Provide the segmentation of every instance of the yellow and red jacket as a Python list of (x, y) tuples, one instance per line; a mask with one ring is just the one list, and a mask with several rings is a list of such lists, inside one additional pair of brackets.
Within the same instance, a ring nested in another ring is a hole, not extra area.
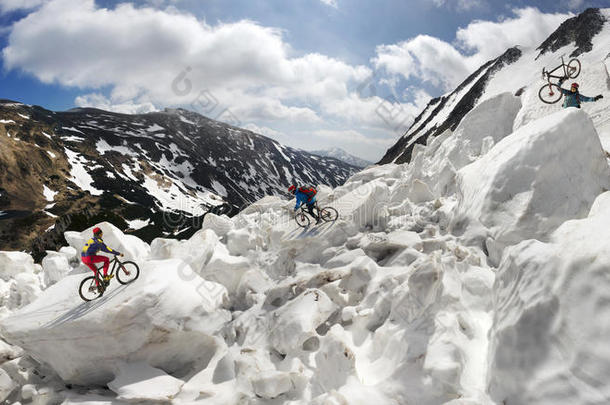
[(97, 254), (100, 251), (117, 255), (121, 253), (106, 246), (102, 239), (97, 237), (93, 237), (85, 244), (82, 250), (81, 255), (82, 257), (93, 256)]

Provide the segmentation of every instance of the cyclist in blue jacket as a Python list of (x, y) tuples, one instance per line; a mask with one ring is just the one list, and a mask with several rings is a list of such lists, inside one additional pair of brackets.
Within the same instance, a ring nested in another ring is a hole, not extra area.
[(564, 97), (563, 108), (572, 107), (580, 108), (581, 102), (594, 102), (604, 97), (601, 94), (594, 97), (590, 97), (580, 94), (578, 90), (579, 86), (576, 82), (572, 83), (570, 90), (568, 90), (561, 88), (562, 84), (565, 80), (565, 78), (559, 79), (558, 85)]
[(294, 210), (295, 212), (302, 206), (300, 205), (306, 204), (308, 211), (312, 217), (316, 219), (316, 224), (320, 223), (321, 219), (317, 213), (314, 213), (314, 209), (316, 201), (316, 197), (317, 189), (310, 187), (296, 187), (295, 185), (291, 185), (288, 190), (291, 193), (295, 195), (296, 199), (296, 204)]

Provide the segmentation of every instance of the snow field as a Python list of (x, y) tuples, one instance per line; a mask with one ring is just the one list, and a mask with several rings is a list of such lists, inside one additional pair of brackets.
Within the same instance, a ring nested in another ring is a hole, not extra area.
[[(426, 405), (601, 404), (610, 401), (610, 351), (605, 349), (610, 319), (608, 290), (610, 202), (608, 166), (594, 119), (587, 110), (564, 110), (515, 125), (528, 107), (523, 98), (503, 92), (477, 105), (454, 132), (447, 132), (416, 149), (411, 164), (369, 167), (335, 189), (320, 188), (319, 203), (337, 208), (340, 220), (303, 229), (293, 221), (293, 202), (270, 196), (253, 204), (234, 217), (206, 216), (202, 229), (187, 240), (156, 239), (149, 245), (102, 222), (106, 242), (140, 264), (141, 277), (129, 286), (114, 283), (102, 299), (84, 304), (77, 295), (77, 285), (89, 270), (68, 265), (92, 231), (65, 233), (70, 249), (47, 255), (41, 270), (25, 253), (1, 252), (0, 277), (9, 284), (25, 273), (29, 281), (13, 287), (26, 298), (5, 310), (0, 329), (5, 346), (0, 346), (0, 394), (13, 403), (35, 397), (42, 403), (85, 404), (156, 403), (187, 404), (419, 404)], [(65, 381), (80, 386), (66, 389)]]

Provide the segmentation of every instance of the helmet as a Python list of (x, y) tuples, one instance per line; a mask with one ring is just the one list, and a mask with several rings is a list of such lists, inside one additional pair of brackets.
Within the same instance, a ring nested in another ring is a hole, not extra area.
[(296, 189), (296, 186), (295, 185), (291, 185), (288, 189), (289, 192), (294, 193)]
[(574, 87), (578, 89), (579, 86), (578, 83), (574, 82), (571, 84), (571, 87)]
[(102, 231), (99, 227), (95, 227), (93, 230), (93, 234), (96, 235), (100, 233), (102, 233)]

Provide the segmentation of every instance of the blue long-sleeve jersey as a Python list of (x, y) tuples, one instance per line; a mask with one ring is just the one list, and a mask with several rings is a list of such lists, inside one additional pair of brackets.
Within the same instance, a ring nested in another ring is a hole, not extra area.
[(309, 205), (314, 204), (316, 200), (316, 196), (315, 195), (310, 198), (308, 195), (298, 190), (297, 190), (295, 194), (296, 200), (295, 210), (297, 210), (302, 204), (306, 204)]
[(84, 257), (96, 255), (100, 251), (117, 255), (121, 253), (114, 250), (106, 246), (106, 245), (101, 238), (94, 237), (88, 240), (82, 249), (81, 256)]
[(571, 90), (567, 90), (561, 87), (564, 80), (562, 78), (558, 83), (560, 90), (564, 96), (563, 108), (572, 107), (580, 108), (581, 102), (592, 102), (596, 100), (592, 97), (584, 96), (577, 91), (573, 93)]

